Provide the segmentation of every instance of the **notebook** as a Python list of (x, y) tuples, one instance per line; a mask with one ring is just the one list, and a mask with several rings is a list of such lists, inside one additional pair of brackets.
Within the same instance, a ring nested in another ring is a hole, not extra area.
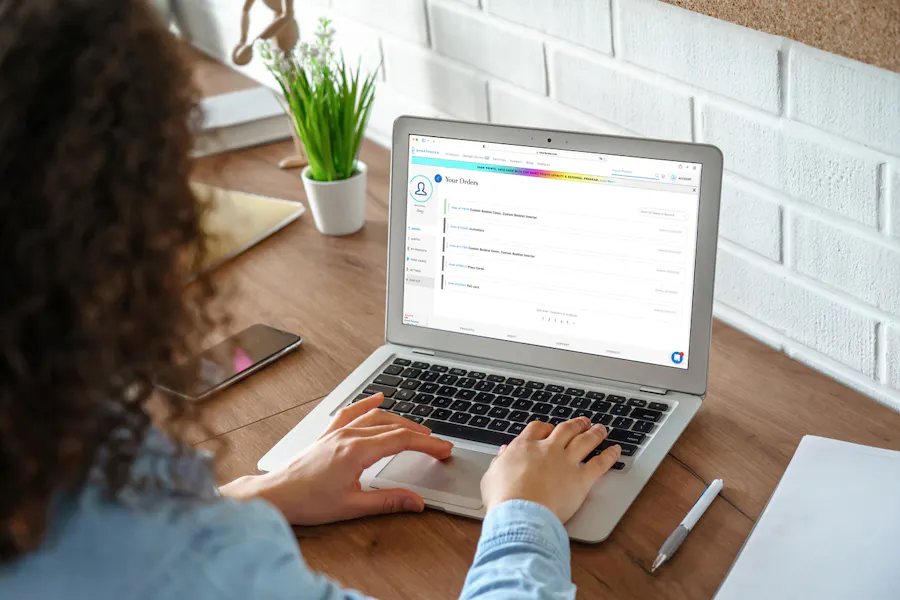
[(754, 527), (715, 598), (721, 600), (841, 599), (900, 600), (900, 453), (807, 435), (801, 442), (780, 482)]
[(191, 182), (194, 192), (201, 201), (211, 202), (211, 207), (205, 216), (203, 227), (209, 236), (208, 254), (194, 277), (202, 273), (211, 270), (260, 242), (300, 217), (306, 210), (302, 203), (224, 189), (196, 182)]

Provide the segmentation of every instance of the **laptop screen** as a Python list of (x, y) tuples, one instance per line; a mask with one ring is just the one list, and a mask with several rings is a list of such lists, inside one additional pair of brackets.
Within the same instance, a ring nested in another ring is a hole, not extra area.
[(701, 164), (433, 137), (410, 136), (403, 311), (403, 324), (683, 369), (688, 369), (694, 270), (697, 236)]

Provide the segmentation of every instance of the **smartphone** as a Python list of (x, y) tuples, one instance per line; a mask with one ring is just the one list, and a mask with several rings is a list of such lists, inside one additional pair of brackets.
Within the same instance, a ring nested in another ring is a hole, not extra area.
[(300, 346), (302, 338), (298, 335), (282, 331), (264, 324), (255, 324), (203, 352), (184, 363), (166, 370), (159, 375), (156, 383), (158, 388), (185, 398), (196, 400), (203, 399), (237, 382), (277, 360)]

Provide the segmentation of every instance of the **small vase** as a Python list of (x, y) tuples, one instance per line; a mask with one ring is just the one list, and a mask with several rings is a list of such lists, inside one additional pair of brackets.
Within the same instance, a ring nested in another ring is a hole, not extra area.
[(325, 182), (313, 180), (308, 177), (309, 165), (302, 170), (301, 175), (310, 208), (317, 228), (322, 234), (337, 236), (352, 234), (360, 230), (365, 222), (366, 176), (368, 167), (361, 161), (357, 161), (355, 173), (349, 178), (344, 180)]

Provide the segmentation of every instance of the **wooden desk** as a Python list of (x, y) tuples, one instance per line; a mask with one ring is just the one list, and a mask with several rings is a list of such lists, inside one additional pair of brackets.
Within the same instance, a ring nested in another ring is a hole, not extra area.
[[(598, 546), (572, 545), (572, 571), (581, 598), (711, 598), (805, 433), (900, 450), (900, 415), (722, 324), (714, 324), (709, 395), (699, 413), (609, 539)], [(228, 295), (236, 329), (261, 320), (303, 334), (303, 349), (211, 400), (204, 410), (214, 439), (194, 440), (204, 446), (220, 445), (220, 480), (255, 472), (256, 461), (383, 341), (389, 152), (367, 142), (361, 156), (369, 166), (367, 225), (360, 233), (344, 238), (324, 237), (315, 230), (310, 214), (225, 266), (216, 275)], [(480, 523), (428, 510), (422, 515), (394, 515), (326, 526), (294, 529), (308, 564), (349, 586), (381, 598), (440, 599), (457, 597), (475, 549)], [(304, 199), (299, 173), (277, 170), (276, 162), (292, 149), (284, 143), (203, 159), (196, 169), (197, 178), (208, 183), (296, 200)], [(660, 545), (711, 479), (723, 477), (726, 486), (673, 561), (651, 576), (648, 569)]]

